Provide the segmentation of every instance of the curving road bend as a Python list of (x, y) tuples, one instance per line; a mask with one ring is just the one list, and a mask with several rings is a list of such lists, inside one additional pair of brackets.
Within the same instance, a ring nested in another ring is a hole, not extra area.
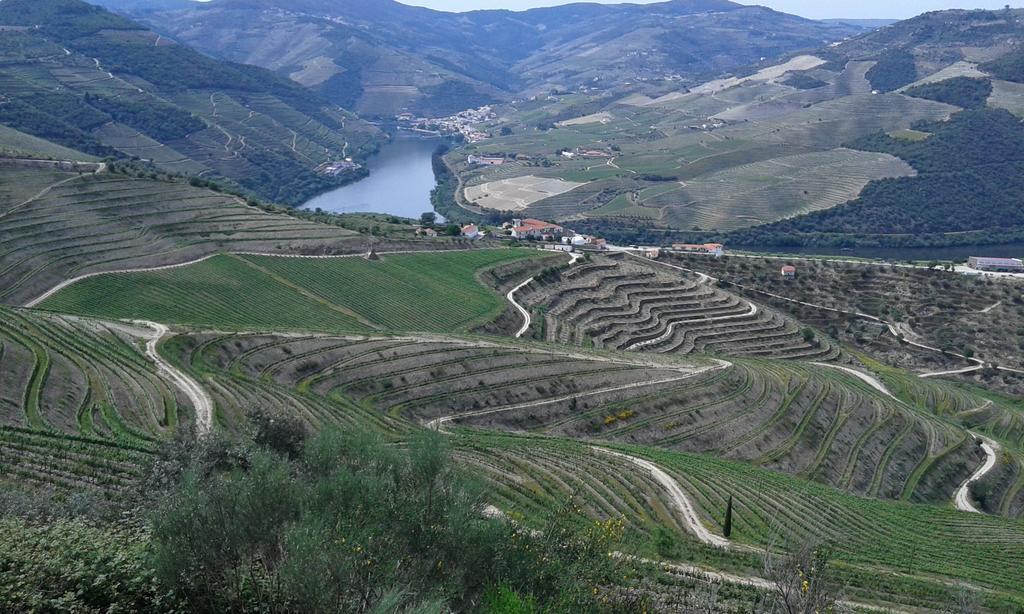
[[(516, 301), (515, 296), (518, 292), (535, 281), (535, 277), (531, 277), (510, 291), (505, 297), (521, 315), (524, 321), (522, 326), (515, 335), (515, 338), (522, 338), (528, 331), (532, 323), (532, 317), (530, 312), (524, 307)], [(573, 265), (584, 256), (581, 253), (569, 252), (570, 259), (569, 266)]]
[(680, 513), (681, 517), (689, 531), (702, 543), (719, 548), (728, 548), (732, 545), (730, 540), (712, 533), (703, 525), (695, 506), (676, 480), (652, 462), (625, 454), (607, 449), (594, 446), (592, 449), (598, 452), (625, 460), (648, 472), (652, 478), (664, 488), (673, 504)]
[(158, 375), (162, 375), (173, 385), (181, 390), (189, 399), (195, 410), (197, 435), (202, 436), (208, 435), (212, 429), (214, 405), (212, 400), (203, 388), (193, 379), (173, 366), (162, 358), (157, 350), (158, 343), (170, 333), (167, 326), (158, 323), (147, 321), (133, 321), (132, 323), (148, 328), (154, 332), (147, 338), (146, 355), (156, 364)]
[(515, 294), (533, 282), (535, 278), (531, 277), (510, 291), (506, 296), (507, 300), (512, 304), (514, 308), (518, 310), (522, 317), (524, 322), (520, 329), (515, 333), (515, 338), (522, 338), (528, 331), (532, 324), (532, 317), (530, 312), (515, 300)]
[(855, 369), (838, 365), (816, 362), (812, 363), (812, 365), (834, 369), (843, 371), (857, 378), (866, 383), (874, 389), (883, 394), (895, 400), (899, 400), (880, 380), (873, 376)]
[(961, 486), (957, 491), (955, 497), (955, 505), (958, 510), (973, 513), (984, 513), (973, 504), (970, 495), (970, 486), (981, 479), (986, 475), (995, 467), (997, 460), (997, 453), (1000, 449), (999, 444), (995, 441), (972, 432), (974, 437), (982, 442), (982, 448), (986, 454), (987, 458), (981, 467), (969, 478)]

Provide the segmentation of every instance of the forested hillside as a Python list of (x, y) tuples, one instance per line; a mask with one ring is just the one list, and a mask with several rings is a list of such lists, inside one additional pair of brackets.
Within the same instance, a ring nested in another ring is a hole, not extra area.
[(894, 244), (911, 245), (948, 242), (968, 243), (1010, 241), (1024, 236), (1024, 210), (1020, 205), (1024, 187), (1024, 126), (1020, 119), (1004, 110), (981, 109), (961, 112), (947, 122), (924, 123), (914, 126), (924, 138), (910, 139), (880, 133), (852, 143), (858, 149), (889, 153), (908, 161), (918, 172), (918, 176), (878, 181), (867, 186), (858, 199), (831, 209), (734, 234), (734, 240), (742, 243), (844, 245), (859, 240), (883, 239)]
[(363, 155), (375, 149), (380, 133), (296, 83), (260, 68), (217, 61), (177, 44), (123, 18), (76, 0), (8, 0), (0, 5), (0, 82), (4, 83), (0, 122), (10, 127), (84, 153), (102, 157), (139, 157), (165, 171), (223, 178), (258, 196), (293, 205), (350, 177), (330, 178), (316, 174), (313, 169), (323, 162), (351, 155)]

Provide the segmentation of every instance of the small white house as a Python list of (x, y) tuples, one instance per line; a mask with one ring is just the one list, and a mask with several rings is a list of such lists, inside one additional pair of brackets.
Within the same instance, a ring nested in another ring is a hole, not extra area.
[(474, 240), (481, 236), (478, 226), (474, 224), (470, 224), (463, 227), (461, 233), (465, 237)]

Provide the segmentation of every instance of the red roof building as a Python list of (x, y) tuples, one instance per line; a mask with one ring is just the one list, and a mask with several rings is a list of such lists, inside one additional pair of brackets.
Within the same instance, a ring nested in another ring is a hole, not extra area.
[(526, 219), (522, 220), (515, 220), (512, 232), (512, 236), (517, 239), (523, 239), (532, 238), (539, 239), (552, 237), (560, 235), (564, 232), (564, 228), (559, 225), (535, 219)]

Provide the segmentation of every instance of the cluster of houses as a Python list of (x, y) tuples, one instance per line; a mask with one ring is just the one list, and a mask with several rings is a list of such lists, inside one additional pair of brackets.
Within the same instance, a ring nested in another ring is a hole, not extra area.
[(442, 118), (426, 118), (418, 117), (411, 113), (401, 113), (394, 118), (405, 128), (416, 131), (444, 135), (452, 135), (461, 134), (468, 143), (477, 143), (488, 139), (492, 136), (475, 128), (480, 124), (495, 119), (496, 115), (491, 106), (484, 106), (464, 111), (454, 115)]
[(605, 250), (608, 246), (606, 240), (591, 236), (580, 234), (554, 223), (536, 219), (528, 218), (526, 219), (514, 219), (502, 225), (502, 229), (507, 232), (510, 237), (517, 240), (528, 240), (556, 242), (569, 248), (586, 248), (600, 250)]
[[(493, 154), (471, 155), (467, 156), (467, 165), (472, 166), (499, 166), (511, 161), (527, 162), (531, 161), (546, 160), (543, 156), (534, 156), (524, 153), (507, 155), (501, 154)], [(614, 157), (612, 153), (606, 150), (577, 148), (572, 150), (560, 150), (555, 152), (556, 156), (566, 159), (609, 159)]]

